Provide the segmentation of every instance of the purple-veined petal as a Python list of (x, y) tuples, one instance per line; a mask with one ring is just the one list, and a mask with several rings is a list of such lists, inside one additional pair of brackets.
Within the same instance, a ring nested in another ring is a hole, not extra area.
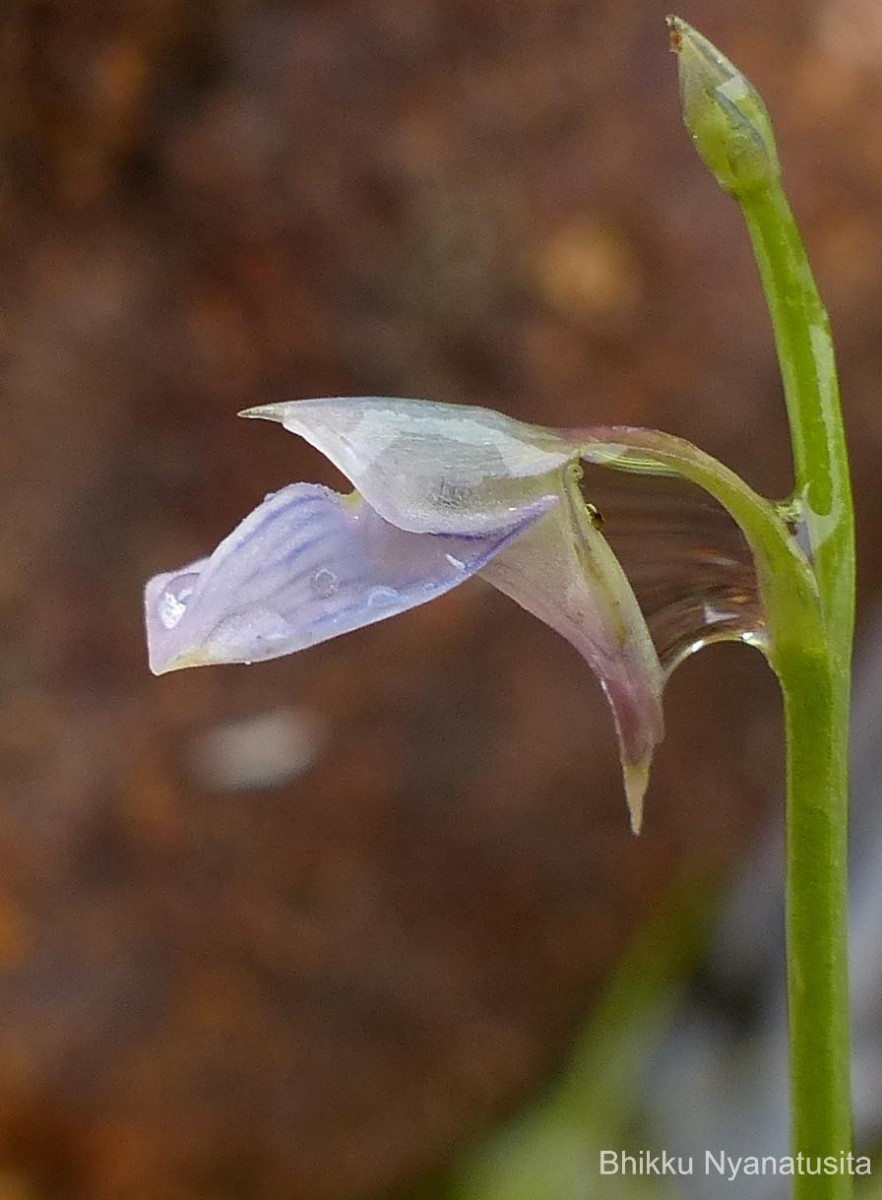
[(618, 736), (627, 798), (633, 831), (639, 832), (652, 752), (663, 736), (661, 700), (663, 671), (636, 600), (621, 567), (602, 535), (593, 525), (573, 476), (568, 476), (558, 504), (482, 568), (481, 576), (565, 637), (582, 653), (602, 684), (611, 707)]
[(274, 420), (311, 443), (341, 471), (379, 514), (399, 528), (422, 533), (480, 533), (497, 529), (501, 523), (517, 524), (524, 509), (557, 488), (556, 475), (565, 464), (579, 453), (576, 446), (552, 430), (519, 421), (491, 410), (426, 401), (372, 397), (347, 397), (284, 402), (247, 409), (242, 415)]
[(149, 661), (154, 673), (212, 663), (252, 662), (284, 655), (404, 611), (448, 591), (484, 567), (491, 557), (536, 521), (556, 501), (552, 495), (521, 511), (517, 525), (508, 524), (480, 535), (415, 535), (388, 524), (359, 495), (343, 496), (320, 485), (294, 484), (266, 498), (217, 548), (211, 556), (175, 572), (158, 575), (147, 584), (145, 598)]

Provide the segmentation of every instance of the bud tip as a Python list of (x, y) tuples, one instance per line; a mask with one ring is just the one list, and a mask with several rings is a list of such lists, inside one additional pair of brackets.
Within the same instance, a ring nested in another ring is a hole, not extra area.
[(665, 19), (669, 29), (670, 48), (673, 53), (679, 54), (682, 48), (682, 28), (683, 22), (676, 15), (668, 14)]

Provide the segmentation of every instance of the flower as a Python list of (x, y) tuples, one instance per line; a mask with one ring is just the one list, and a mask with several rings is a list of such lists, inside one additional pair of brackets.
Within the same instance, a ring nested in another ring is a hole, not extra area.
[[(367, 397), (307, 400), (254, 407), (241, 415), (273, 420), (306, 439), (347, 476), (356, 490), (346, 496), (317, 484), (295, 483), (269, 495), (207, 558), (149, 581), (145, 597), (149, 663), (155, 674), (211, 663), (249, 663), (287, 654), (423, 604), (478, 574), (564, 636), (580, 651), (602, 684), (614, 717), (633, 829), (639, 830), (651, 756), (663, 733), (661, 694), (669, 663), (662, 664), (632, 587), (580, 490), (580, 458), (671, 474), (671, 443), (678, 455), (685, 444), (669, 438), (661, 448), (622, 429), (561, 431), (524, 423), (490, 410), (424, 401)], [(711, 630), (704, 640), (747, 635), (725, 608), (702, 619)]]

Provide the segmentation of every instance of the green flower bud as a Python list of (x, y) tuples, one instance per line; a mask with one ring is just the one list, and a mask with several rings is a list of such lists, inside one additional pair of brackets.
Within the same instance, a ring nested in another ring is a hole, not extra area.
[(679, 17), (670, 16), (668, 20), (673, 51), (678, 55), (680, 88), (684, 122), (702, 159), (722, 188), (735, 197), (741, 197), (775, 182), (780, 177), (780, 168), (771, 121), (763, 101), (749, 80), (710, 42)]

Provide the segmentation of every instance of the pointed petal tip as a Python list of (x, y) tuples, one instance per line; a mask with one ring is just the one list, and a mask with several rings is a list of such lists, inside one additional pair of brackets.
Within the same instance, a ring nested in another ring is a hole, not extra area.
[(176, 664), (172, 662), (168, 663), (157, 663), (149, 662), (149, 667), (150, 671), (154, 677), (160, 677), (169, 674), (178, 669)]
[(155, 675), (157, 679), (164, 674), (170, 674), (174, 671), (184, 671), (186, 667), (209, 666), (210, 658), (200, 658), (195, 654), (179, 654), (176, 658), (170, 659), (166, 662), (150, 662), (150, 673)]
[(281, 411), (284, 405), (276, 404), (268, 404), (254, 406), (241, 410), (236, 415), (243, 418), (249, 418), (273, 420), (279, 422), (283, 421), (283, 416)]
[(642, 829), (645, 794), (648, 786), (649, 778), (649, 763), (640, 764), (626, 764), (623, 768), (625, 790), (630, 819), (631, 832), (635, 835), (639, 835)]
[(181, 653), (165, 659), (160, 658), (150, 653), (151, 648), (148, 642), (148, 665), (151, 672), (154, 676), (159, 677), (181, 670), (198, 666), (211, 665), (212, 661), (211, 657), (203, 650), (193, 650)]

